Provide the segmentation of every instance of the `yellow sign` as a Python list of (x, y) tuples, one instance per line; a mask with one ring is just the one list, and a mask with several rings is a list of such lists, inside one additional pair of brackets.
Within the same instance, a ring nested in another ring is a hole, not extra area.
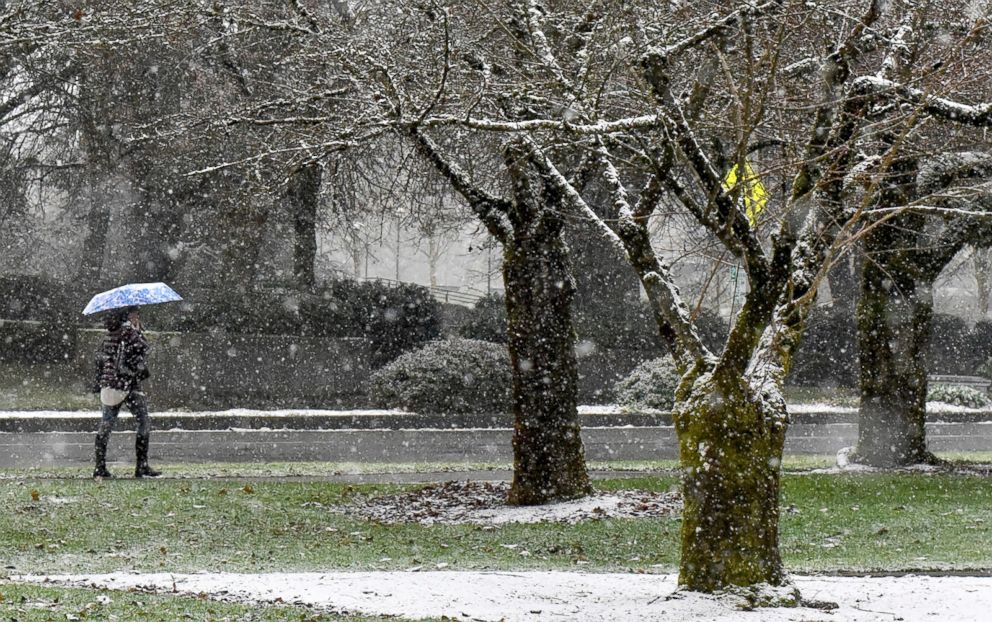
[[(745, 210), (750, 226), (755, 227), (758, 215), (766, 206), (768, 199), (767, 192), (749, 163), (745, 159), (744, 166), (744, 173), (742, 181), (744, 185), (743, 194)], [(724, 190), (731, 193), (738, 184), (738, 167), (736, 163), (728, 172), (723, 181)]]

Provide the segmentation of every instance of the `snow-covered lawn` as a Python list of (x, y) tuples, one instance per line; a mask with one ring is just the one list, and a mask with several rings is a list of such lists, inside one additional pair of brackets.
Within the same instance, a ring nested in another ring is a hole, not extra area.
[(739, 598), (707, 596), (677, 592), (675, 575), (573, 573), (569, 572), (475, 572), (431, 571), (427, 572), (338, 572), (247, 575), (243, 574), (124, 574), (11, 577), (14, 581), (199, 595), (225, 600), (308, 605), (326, 611), (396, 616), (406, 619), (447, 616), (450, 620), (524, 622), (573, 620), (586, 622), (715, 621), (737, 622), (820, 621), (844, 622), (923, 621), (986, 622), (992, 610), (992, 578), (911, 576), (875, 578), (857, 577), (795, 577), (804, 598), (836, 602), (840, 606), (832, 611), (804, 608), (741, 610)]

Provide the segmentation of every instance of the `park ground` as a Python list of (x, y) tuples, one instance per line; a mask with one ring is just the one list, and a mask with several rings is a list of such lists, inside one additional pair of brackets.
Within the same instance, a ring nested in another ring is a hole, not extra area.
[[(678, 556), (678, 477), (672, 463), (599, 464), (594, 499), (543, 511), (540, 523), (498, 505), (503, 483), (473, 476), (488, 473), (498, 481), (505, 465), (436, 465), (254, 464), (167, 465), (164, 479), (91, 482), (84, 469), (8, 469), (0, 472), (0, 531), (3, 535), (4, 566), (0, 573), (0, 620), (320, 620), (330, 622), (388, 619), (465, 620), (806, 620), (982, 620), (992, 604), (992, 488), (988, 479), (989, 455), (954, 455), (954, 468), (897, 472), (843, 471), (830, 467), (830, 457), (803, 457), (786, 461), (782, 501), (782, 554), (805, 599), (833, 601), (839, 608), (753, 609), (741, 596), (705, 597), (678, 593), (675, 584)], [(425, 481), (464, 480), (449, 484), (397, 483), (418, 476)], [(341, 481), (361, 475), (366, 484)]]

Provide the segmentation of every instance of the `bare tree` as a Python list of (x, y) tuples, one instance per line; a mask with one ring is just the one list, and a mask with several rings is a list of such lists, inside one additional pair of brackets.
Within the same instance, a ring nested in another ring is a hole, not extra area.
[[(933, 72), (909, 86), (888, 74), (903, 52), (899, 25), (920, 14), (913, 7), (869, 2), (858, 12), (856, 3), (839, 2), (814, 12), (792, 3), (774, 1), (713, 14), (710, 6), (680, 7), (662, 23), (663, 11), (654, 6), (628, 7), (626, 12), (520, 2), (486, 16), (510, 37), (515, 54), (502, 56), (498, 46), (468, 50), (448, 44), (478, 66), (477, 90), (452, 86), (461, 73), (452, 61), (444, 65), (444, 95), (424, 96), (430, 111), (395, 113), (422, 139), (425, 128), (443, 126), (511, 134), (512, 162), (526, 165), (528, 188), (543, 187), (546, 203), (574, 210), (598, 225), (638, 274), (658, 317), (659, 333), (669, 345), (683, 374), (675, 415), (683, 469), (685, 501), (680, 582), (690, 589), (709, 591), (735, 585), (789, 584), (778, 550), (779, 469), (788, 416), (781, 388), (820, 284), (833, 262), (850, 246), (885, 193), (884, 179), (898, 171), (901, 156), (928, 139), (919, 132), (923, 118), (953, 115), (958, 123), (985, 124), (986, 109), (938, 97), (956, 90)], [(690, 312), (666, 264), (651, 245), (647, 223), (663, 196), (672, 196), (739, 261), (749, 286), (723, 350), (713, 353), (699, 340)], [(763, 214), (748, 213), (744, 184), (728, 188), (721, 161), (741, 168), (749, 157), (759, 157), (768, 178), (788, 179), (791, 190), (781, 205), (770, 204)], [(614, 218), (600, 218), (583, 197), (584, 177), (598, 174), (612, 190)], [(487, 100), (487, 56), (502, 59), (515, 81)], [(984, 21), (973, 19), (948, 37), (963, 45), (984, 30)], [(862, 170), (870, 170), (865, 190), (854, 197), (844, 181)], [(768, 140), (791, 147), (785, 154), (763, 155), (761, 145)], [(639, 73), (621, 72), (632, 56), (638, 60)], [(629, 36), (629, 25), (651, 23), (653, 27)], [(817, 67), (811, 90), (804, 68)], [(453, 29), (446, 20), (443, 35), (450, 41)], [(903, 203), (892, 207), (897, 214), (910, 207)], [(507, 112), (527, 108), (524, 118)], [(656, 24), (686, 24), (665, 29)]]

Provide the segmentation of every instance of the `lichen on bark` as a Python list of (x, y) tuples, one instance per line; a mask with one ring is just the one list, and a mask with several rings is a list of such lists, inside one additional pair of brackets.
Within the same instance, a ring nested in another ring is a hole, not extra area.
[(745, 586), (763, 583), (778, 586), (789, 584), (778, 547), (780, 465), (788, 419), (783, 404), (776, 404), (759, 396), (747, 377), (732, 375), (717, 369), (687, 379), (679, 390), (687, 396), (678, 402), (675, 415), (683, 474), (684, 509), (681, 535), (682, 541), (679, 583), (691, 590), (709, 592), (732, 586)]

